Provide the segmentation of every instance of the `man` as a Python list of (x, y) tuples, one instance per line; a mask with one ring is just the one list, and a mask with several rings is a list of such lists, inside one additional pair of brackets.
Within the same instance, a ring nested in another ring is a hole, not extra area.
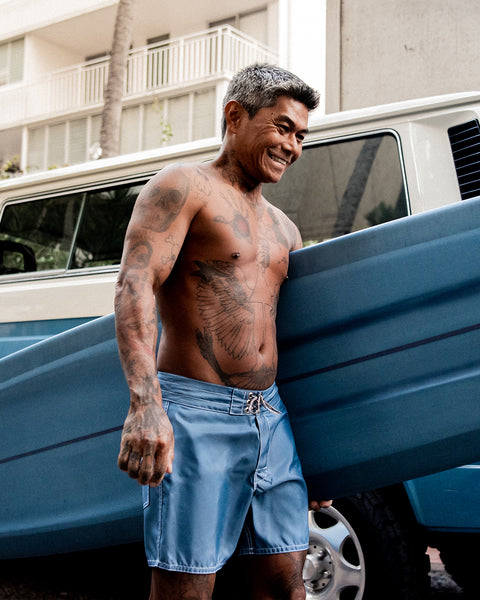
[[(273, 66), (255, 65), (240, 72), (230, 83), (224, 100), (223, 145), (216, 160), (198, 165), (176, 164), (164, 169), (147, 184), (139, 195), (127, 233), (116, 295), (117, 336), (122, 363), (132, 400), (123, 431), (118, 466), (144, 485), (145, 543), (148, 562), (152, 569), (151, 600), (184, 598), (211, 599), (216, 573), (234, 552), (253, 556), (251, 578), (256, 598), (304, 598), (302, 568), (308, 543), (306, 492), (287, 417), (274, 383), (277, 365), (275, 317), (279, 288), (287, 276), (289, 252), (302, 246), (297, 226), (262, 197), (262, 183), (279, 181), (286, 169), (300, 157), (310, 111), (318, 105), (318, 94), (293, 74)], [(157, 353), (157, 306), (163, 329)]]

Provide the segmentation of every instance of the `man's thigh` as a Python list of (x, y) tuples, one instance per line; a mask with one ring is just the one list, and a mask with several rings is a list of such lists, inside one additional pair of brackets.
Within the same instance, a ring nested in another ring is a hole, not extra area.
[(238, 556), (231, 559), (218, 575), (213, 598), (215, 600), (302, 600), (306, 597), (303, 579), (303, 567), (306, 555), (306, 551), (254, 556)]

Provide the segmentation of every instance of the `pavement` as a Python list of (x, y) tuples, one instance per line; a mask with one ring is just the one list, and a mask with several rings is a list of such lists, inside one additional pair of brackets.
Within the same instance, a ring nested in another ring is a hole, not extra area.
[(431, 581), (431, 596), (430, 600), (462, 600), (466, 597), (461, 589), (452, 579), (446, 570), (441, 560), (438, 549), (429, 548), (427, 553), (430, 557), (431, 569), (430, 573)]
[[(75, 556), (69, 555), (7, 561), (0, 561), (0, 600), (127, 600), (147, 598), (149, 574), (144, 560), (143, 547), (140, 543), (128, 546), (81, 553)], [(431, 600), (466, 600), (465, 596), (446, 571), (437, 550), (429, 548), (428, 552), (431, 563)]]

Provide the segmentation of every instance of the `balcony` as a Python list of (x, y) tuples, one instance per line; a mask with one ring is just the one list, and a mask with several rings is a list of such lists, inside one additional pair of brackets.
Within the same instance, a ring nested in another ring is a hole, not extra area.
[[(125, 101), (157, 95), (168, 95), (169, 91), (176, 89), (229, 78), (242, 67), (255, 62), (278, 63), (277, 55), (252, 38), (228, 25), (191, 35), (173, 39), (132, 50), (128, 60), (124, 96)], [(103, 96), (108, 77), (108, 59), (99, 59), (50, 73), (36, 80), (0, 87), (0, 128), (4, 129), (95, 108), (103, 105)]]

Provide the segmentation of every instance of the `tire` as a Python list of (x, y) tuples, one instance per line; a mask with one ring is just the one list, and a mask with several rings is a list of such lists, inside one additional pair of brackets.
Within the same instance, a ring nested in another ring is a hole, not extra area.
[(437, 543), (440, 553), (441, 560), (444, 564), (446, 569), (455, 581), (463, 590), (467, 598), (478, 598), (478, 547), (480, 540), (480, 534), (453, 534), (438, 537)]
[(304, 579), (308, 600), (415, 600), (423, 600), (428, 597), (429, 583), (429, 561), (426, 553), (426, 546), (414, 521), (410, 506), (402, 488), (389, 488), (381, 490), (375, 490), (334, 501), (334, 508), (310, 515), (310, 546), (304, 571)]

